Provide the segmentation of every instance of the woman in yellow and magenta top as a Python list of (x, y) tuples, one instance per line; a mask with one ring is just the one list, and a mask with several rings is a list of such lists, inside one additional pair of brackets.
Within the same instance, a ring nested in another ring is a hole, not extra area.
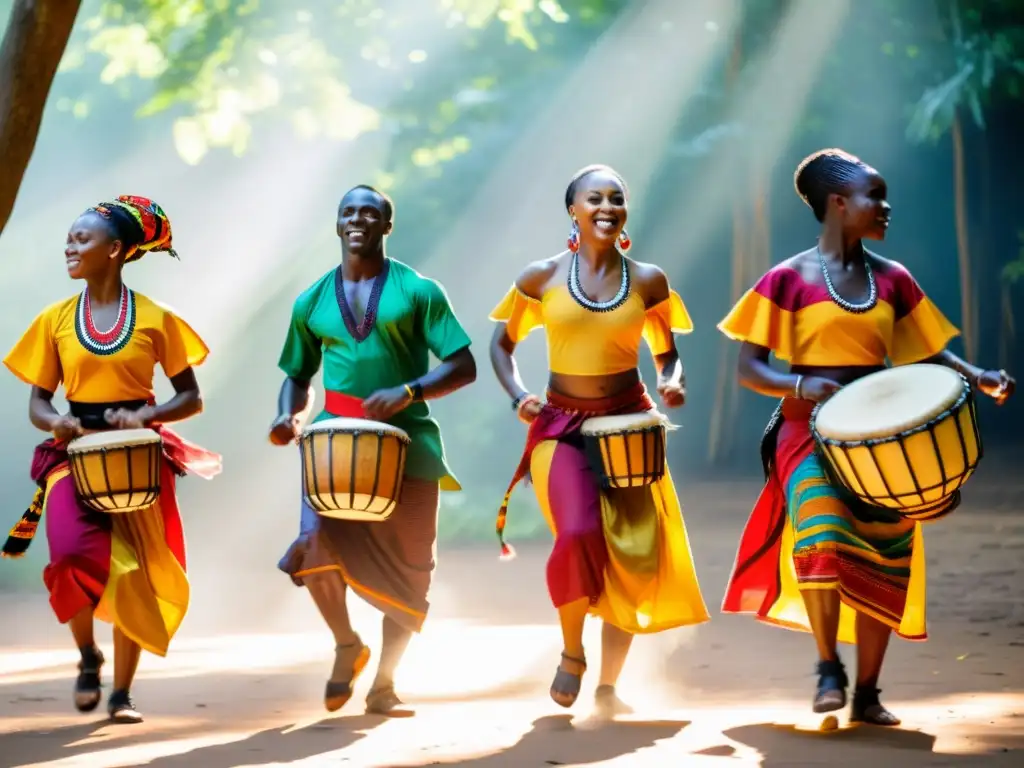
[[(3, 546), (3, 556), (20, 557), (26, 550), (44, 516), (51, 559), (42, 574), (58, 621), (68, 624), (82, 656), (73, 697), (79, 711), (94, 711), (100, 700), (102, 654), (96, 646), (93, 632), (94, 616), (114, 624), (114, 684), (107, 711), (116, 722), (140, 722), (129, 692), (142, 649), (164, 656), (189, 606), (189, 585), (185, 571), (185, 542), (175, 494), (175, 476), (190, 471), (208, 479), (220, 472), (220, 457), (186, 441), (164, 425), (199, 413), (203, 405), (193, 369), (207, 358), (208, 348), (192, 328), (169, 309), (123, 285), (121, 267), (151, 251), (168, 251), (172, 256), (170, 223), (161, 208), (146, 198), (124, 196), (88, 209), (70, 228), (65, 253), (68, 275), (87, 284), (82, 293), (49, 306), (41, 312), (3, 360), (9, 370), (31, 387), (30, 418), (34, 426), (54, 435), (36, 448), (31, 475), (39, 486), (36, 497)], [(66, 445), (75, 437), (92, 431), (149, 427), (161, 434), (165, 456), (160, 497), (151, 508), (122, 515), (107, 515), (90, 510), (79, 501), (69, 469)], [(155, 404), (152, 375), (158, 362), (172, 383), (176, 394), (164, 404)], [(61, 384), (70, 408), (67, 414), (58, 413), (51, 400)]]
[[(767, 483), (745, 528), (722, 610), (728, 613), (752, 613), (765, 622), (814, 633), (820, 659), (813, 711), (833, 712), (846, 706), (848, 680), (837, 650), (837, 641), (856, 643), (858, 666), (850, 720), (878, 725), (896, 725), (900, 721), (880, 703), (877, 683), (891, 631), (910, 640), (925, 640), (925, 559), (921, 525), (892, 512), (860, 504), (829, 481), (808, 426), (813, 408), (844, 385), (887, 366), (928, 361), (944, 365), (962, 373), (978, 389), (1002, 403), (1012, 394), (1016, 382), (1003, 371), (981, 371), (945, 349), (958, 333), (903, 266), (865, 250), (862, 239), (884, 240), (890, 217), (886, 182), (876, 170), (842, 150), (828, 149), (805, 158), (795, 173), (795, 187), (822, 226), (817, 246), (776, 265), (747, 292), (718, 327), (729, 337), (742, 342), (738, 373), (745, 387), (781, 400), (761, 443)], [(768, 363), (771, 354), (790, 367), (786, 373)]]
[[(530, 473), (539, 503), (556, 539), (547, 567), (547, 587), (560, 618), (565, 649), (551, 689), (551, 697), (565, 708), (576, 702), (586, 664), (581, 636), (588, 612), (603, 618), (602, 665), (596, 701), (600, 714), (610, 715), (629, 710), (614, 691), (634, 633), (651, 633), (706, 621), (708, 616), (694, 570), (682, 513), (669, 472), (651, 486), (625, 490), (602, 491), (582, 449), (580, 427), (585, 418), (600, 415), (640, 413), (655, 410), (638, 371), (640, 341), (645, 339), (658, 369), (657, 390), (667, 408), (681, 407), (685, 396), (683, 370), (672, 334), (691, 331), (689, 315), (660, 268), (626, 258), (627, 187), (619, 175), (606, 166), (590, 166), (577, 173), (566, 190), (565, 206), (573, 222), (568, 251), (527, 266), (490, 318), (498, 323), (491, 346), (492, 365), (518, 416), (529, 425), (526, 448), (498, 517), (498, 531), (503, 531), (509, 496), (517, 482)], [(532, 329), (546, 328), (550, 375), (545, 402), (528, 392), (519, 375), (514, 356), (515, 347)]]

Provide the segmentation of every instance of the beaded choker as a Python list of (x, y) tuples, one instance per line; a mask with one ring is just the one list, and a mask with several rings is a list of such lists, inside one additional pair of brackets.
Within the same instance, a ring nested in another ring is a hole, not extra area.
[(90, 300), (87, 289), (79, 296), (76, 307), (75, 326), (77, 338), (84, 348), (94, 354), (104, 356), (111, 355), (124, 348), (132, 336), (136, 322), (136, 301), (134, 292), (122, 286), (122, 290), (118, 313), (115, 323), (107, 332), (99, 331), (94, 324)]
[(620, 289), (610, 300), (602, 302), (593, 301), (585, 295), (580, 282), (579, 269), (579, 253), (573, 253), (568, 276), (568, 287), (570, 295), (579, 305), (591, 311), (598, 312), (606, 312), (614, 310), (624, 302), (629, 295), (631, 282), (626, 257), (620, 257), (621, 269)]
[(867, 258), (864, 259), (864, 266), (867, 278), (869, 291), (867, 299), (863, 303), (855, 304), (842, 297), (836, 290), (830, 277), (823, 254), (818, 246), (817, 252), (826, 287), (833, 302), (848, 312), (857, 314), (869, 311), (877, 304), (877, 287), (873, 273)]

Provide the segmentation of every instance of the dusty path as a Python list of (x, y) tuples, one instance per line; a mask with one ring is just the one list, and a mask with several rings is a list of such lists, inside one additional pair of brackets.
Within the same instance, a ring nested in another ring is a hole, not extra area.
[[(167, 659), (145, 658), (134, 693), (148, 720), (138, 727), (115, 727), (72, 711), (69, 694), (75, 658), (62, 630), (53, 623), (42, 594), (0, 598), (5, 620), (0, 637), (0, 766), (193, 766), (204, 768), (247, 766), (416, 766), (454, 763), (481, 767), (566, 765), (809, 766), (1018, 766), (1024, 764), (1024, 606), (1021, 576), (1024, 559), (1024, 489), (979, 480), (963, 510), (928, 530), (931, 640), (925, 644), (894, 643), (883, 682), (886, 700), (906, 721), (902, 730), (855, 729), (824, 735), (793, 729), (806, 724), (814, 652), (808, 637), (757, 625), (746, 618), (718, 616), (702, 627), (639, 640), (624, 677), (623, 693), (639, 711), (627, 721), (599, 727), (585, 720), (595, 674), (588, 675), (574, 722), (545, 697), (559, 649), (558, 634), (543, 588), (543, 547), (521, 547), (518, 560), (500, 565), (492, 547), (442, 552), (432, 622), (410, 650), (400, 687), (416, 717), (386, 720), (360, 715), (365, 679), (344, 716), (327, 718), (318, 704), (332, 649), (306, 597), (271, 569), (233, 575), (245, 594), (222, 594), (220, 562), (195, 554), (196, 607)], [(744, 514), (757, 489), (750, 483), (691, 486), (683, 492), (697, 565), (709, 606), (717, 609)], [(366, 639), (377, 644), (376, 617), (361, 605), (355, 616)], [(593, 626), (589, 647), (598, 655)]]

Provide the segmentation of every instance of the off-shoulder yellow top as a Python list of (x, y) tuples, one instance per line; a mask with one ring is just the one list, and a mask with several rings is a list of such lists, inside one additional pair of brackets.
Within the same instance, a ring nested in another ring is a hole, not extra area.
[(490, 315), (492, 321), (506, 323), (506, 332), (512, 341), (518, 343), (534, 330), (542, 327), (546, 329), (549, 371), (569, 375), (608, 375), (638, 368), (640, 339), (644, 339), (653, 355), (663, 354), (672, 348), (674, 335), (692, 332), (692, 322), (679, 295), (671, 290), (669, 297), (649, 309), (645, 309), (643, 299), (632, 291), (623, 303), (609, 311), (596, 311), (585, 308), (572, 297), (567, 286), (557, 286), (546, 291), (540, 300), (529, 297), (514, 284)]

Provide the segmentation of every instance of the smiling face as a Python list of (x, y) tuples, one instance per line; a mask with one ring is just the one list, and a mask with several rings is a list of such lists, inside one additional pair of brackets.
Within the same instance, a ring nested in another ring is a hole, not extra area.
[(835, 205), (841, 217), (844, 234), (852, 238), (859, 238), (884, 241), (891, 217), (891, 206), (887, 200), (887, 186), (883, 177), (873, 168), (864, 166), (847, 187), (846, 194), (836, 196)]
[(100, 276), (113, 267), (118, 266), (123, 246), (122, 242), (114, 238), (111, 229), (104, 219), (94, 212), (87, 212), (78, 218), (69, 230), (66, 243), (65, 256), (68, 274), (73, 279), (87, 279)]
[(384, 199), (372, 190), (363, 188), (356, 188), (346, 194), (339, 205), (337, 224), (337, 233), (348, 252), (356, 255), (372, 253), (380, 249), (383, 238), (392, 231), (392, 223), (388, 218)]
[(625, 226), (628, 214), (627, 209), (626, 194), (621, 182), (615, 175), (604, 171), (595, 171), (584, 176), (578, 183), (569, 213), (578, 224), (581, 242), (602, 248), (613, 246)]

